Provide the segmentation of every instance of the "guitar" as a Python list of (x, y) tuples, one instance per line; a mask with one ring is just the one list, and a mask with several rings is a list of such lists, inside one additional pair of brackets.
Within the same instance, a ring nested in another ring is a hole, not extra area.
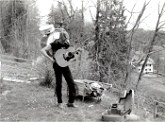
[(71, 47), (67, 49), (63, 49), (63, 48), (56, 51), (54, 55), (54, 57), (56, 61), (57, 64), (61, 67), (65, 67), (69, 65), (78, 58), (78, 57), (82, 51), (82, 49), (76, 49), (76, 50), (72, 47)]

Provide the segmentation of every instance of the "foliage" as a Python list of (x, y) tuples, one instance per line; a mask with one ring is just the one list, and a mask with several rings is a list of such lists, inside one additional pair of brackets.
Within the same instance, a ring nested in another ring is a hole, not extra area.
[[(87, 27), (84, 23), (83, 12), (85, 12), (81, 9), (74, 9), (72, 3), (68, 1), (70, 1), (70, 0), (63, 2), (58, 2), (58, 6), (56, 7), (52, 6), (51, 9), (51, 11), (49, 15), (49, 19), (48, 23), (50, 23), (54, 24), (56, 28), (61, 27), (65, 28), (67, 32), (68, 32), (70, 36), (71, 44), (75, 46), (81, 46), (83, 47), (86, 40), (90, 37), (91, 37), (89, 28), (85, 28)], [(69, 2), (69, 6), (67, 5)]]
[[(63, 22), (63, 27), (69, 32), (71, 39), (71, 43), (75, 45), (80, 46), (86, 47), (90, 54), (89, 57), (95, 62), (91, 62), (91, 68), (93, 69), (91, 77), (92, 79), (96, 80), (100, 79), (100, 81), (105, 82), (110, 82), (112, 79), (113, 81), (124, 77), (125, 71), (125, 63), (126, 65), (125, 59), (127, 51), (127, 43), (125, 37), (126, 33), (125, 28), (126, 28), (125, 23), (124, 8), (121, 2), (120, 2), (116, 0), (112, 1), (112, 3), (105, 0), (100, 2), (102, 2), (100, 6), (98, 13), (98, 22), (95, 23), (95, 31), (92, 25), (91, 24), (89, 29), (89, 23), (87, 26), (84, 24), (83, 15), (83, 8), (82, 6), (82, 10), (74, 10), (72, 6), (72, 4), (70, 4), (70, 8), (68, 7), (66, 3), (59, 3), (57, 8), (52, 7), (51, 12), (49, 16), (49, 23), (54, 23), (56, 27), (58, 27), (58, 23)], [(94, 39), (94, 46), (91, 47), (90, 44)], [(92, 31), (94, 32), (96, 33), (92, 33)]]
[(55, 83), (54, 85), (55, 76), (54, 78), (54, 72), (52, 66), (52, 62), (49, 61), (49, 60), (42, 56), (40, 56), (40, 58), (39, 56), (35, 62), (34, 61), (33, 68), (38, 72), (39, 78), (40, 76), (40, 80), (39, 84), (42, 86), (50, 87), (54, 87)]
[(38, 34), (36, 30), (37, 29), (38, 30), (37, 24), (38, 20), (36, 18), (37, 14), (35, 14), (36, 9), (34, 6), (34, 1), (32, 0), (28, 1), (18, 0), (13, 0), (11, 1), (0, 1), (1, 3), (1, 22), (0, 20), (1, 26), (1, 36), (2, 40), (1, 41), (6, 53), (9, 53), (14, 55), (18, 57), (28, 58), (31, 57), (31, 54), (34, 54), (35, 51), (31, 52), (33, 47), (35, 50), (37, 46), (38, 48), (37, 42), (37, 38), (36, 38)]
[[(155, 70), (159, 73), (164, 74), (165, 72), (164, 68), (165, 66), (163, 61), (164, 59), (165, 50), (163, 50), (163, 46), (165, 41), (163, 40), (165, 40), (163, 32), (158, 32), (158, 36), (155, 40), (155, 42), (152, 50), (153, 54), (152, 52), (150, 56), (154, 61), (154, 70)], [(150, 45), (150, 40), (152, 39), (154, 32), (155, 31), (149, 30), (137, 29), (134, 33), (134, 35), (132, 41), (132, 49), (133, 51), (131, 52), (141, 51), (146, 54), (148, 49), (149, 43)]]
[(127, 51), (127, 47), (128, 45), (125, 38), (126, 34), (125, 17), (123, 14), (124, 12), (124, 8), (121, 2), (117, 1), (118, 0), (114, 0), (111, 2), (100, 1), (101, 6), (97, 12), (98, 16), (96, 24), (95, 32), (95, 45), (93, 49), (92, 49), (90, 53), (91, 58), (95, 61), (94, 67), (95, 72), (98, 72), (99, 77), (101, 82), (109, 82), (118, 80), (123, 78), (125, 73), (126, 59)]
[(164, 24), (165, 24), (164, 22), (162, 26), (161, 22), (162, 24), (161, 19), (161, 18), (164, 13), (165, 3), (164, 3), (161, 9), (161, 10), (158, 11), (158, 18), (156, 24), (156, 25), (153, 36), (150, 42), (147, 50), (147, 54), (144, 60), (144, 62), (142, 66), (141, 71), (139, 75), (138, 80), (136, 87), (137, 88), (142, 76), (143, 72), (143, 71), (148, 60), (151, 52), (153, 49), (154, 43), (155, 45), (156, 38), (161, 28), (162, 30)]
[[(67, 5), (67, 1), (63, 2), (58, 2), (58, 6), (56, 7), (52, 6), (51, 9), (51, 11), (49, 15), (48, 23), (54, 24), (54, 25), (56, 28), (61, 27), (63, 28), (69, 33), (70, 37), (71, 46), (72, 46), (76, 47), (74, 48), (81, 47), (85, 49), (91, 48), (88, 46), (88, 42), (90, 41), (92, 33), (93, 25), (91, 24), (84, 24), (83, 14), (83, 10), (81, 9), (76, 9), (74, 10), (72, 6), (72, 3), (69, 3), (70, 6)], [(88, 64), (87, 60), (85, 60), (87, 56), (87, 53), (85, 52), (78, 58), (79, 61), (73, 63), (73, 66), (70, 67), (73, 69), (73, 74), (75, 77), (73, 78), (86, 78), (89, 76), (87, 71), (89, 70)]]
[(26, 32), (25, 38), (26, 42), (25, 41), (26, 49), (25, 47), (26, 53), (27, 56), (28, 54), (28, 58), (35, 59), (37, 59), (35, 58), (39, 56), (37, 55), (40, 55), (40, 49), (41, 49), (40, 45), (40, 41), (41, 35), (38, 28), (40, 27), (38, 27), (40, 20), (40, 18), (38, 18), (39, 14), (37, 11), (38, 11), (37, 6), (36, 8), (35, 3), (37, 1), (33, 0), (28, 0), (27, 2), (26, 0), (27, 12), (27, 19), (26, 28), (25, 32)]
[(45, 86), (51, 88), (49, 87), (54, 87), (53, 79), (53, 75), (50, 75), (53, 73), (49, 70), (45, 70), (44, 78), (42, 79), (41, 80), (39, 84), (42, 86)]
[[(10, 52), (13, 50), (11, 50), (14, 43), (12, 42), (16, 41), (16, 37), (18, 40), (19, 38), (20, 40), (22, 32), (21, 34), (20, 31), (20, 30), (25, 27), (21, 26), (22, 25), (26, 25), (26, 16), (24, 15), (26, 12), (24, 5), (24, 2), (22, 1), (9, 1), (8, 4), (6, 11), (5, 11), (1, 14), (5, 14), (3, 15), (2, 16), (2, 20), (1, 20), (3, 23), (3, 27), (4, 29), (3, 34), (4, 38), (2, 40), (2, 44), (6, 46), (5, 49), (8, 53), (8, 51)], [(2, 4), (4, 4), (7, 2), (2, 1)], [(11, 41), (8, 44), (7, 40)], [(22, 22), (22, 24), (20, 23), (18, 22)], [(19, 27), (20, 26), (22, 27)], [(17, 37), (18, 35), (18, 38)]]
[(134, 34), (132, 41), (132, 49), (136, 51), (143, 50), (141, 51), (146, 52), (146, 48), (149, 44), (149, 40), (151, 40), (153, 33), (153, 31), (146, 31), (142, 29), (137, 29), (135, 33)]
[[(140, 28), (138, 29), (134, 32), (134, 35), (132, 41), (132, 48), (134, 51), (138, 51), (141, 50), (145, 53), (147, 52), (147, 48), (150, 42), (150, 40), (151, 40), (154, 33), (154, 31), (152, 30), (144, 30)], [(163, 32), (158, 32), (158, 36), (155, 40), (155, 41), (154, 45), (157, 46), (163, 46), (165, 42), (164, 43), (165, 37), (164, 39), (164, 35), (163, 33), (165, 32), (161, 31)]]

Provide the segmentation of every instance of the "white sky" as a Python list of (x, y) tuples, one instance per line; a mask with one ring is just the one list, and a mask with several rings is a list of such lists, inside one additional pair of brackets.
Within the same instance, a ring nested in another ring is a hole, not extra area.
[[(140, 25), (141, 28), (147, 29), (151, 30), (149, 29), (155, 29), (156, 24), (158, 17), (158, 5), (160, 5), (160, 9), (161, 8), (163, 4), (165, 1), (165, 0), (147, 0), (146, 1), (146, 2), (150, 1), (150, 2), (147, 7), (142, 18), (143, 21), (142, 22)], [(124, 4), (126, 8), (127, 8), (130, 12), (135, 4), (136, 4), (136, 5), (133, 11), (135, 12), (139, 12), (143, 6), (143, 5), (145, 1), (145, 0), (124, 0)], [(130, 24), (130, 26), (134, 23), (135, 23), (137, 17), (139, 13), (138, 13), (134, 14), (134, 15), (131, 20), (132, 24)], [(161, 20), (163, 20), (164, 22), (165, 18), (165, 12), (164, 15)], [(126, 13), (126, 14), (129, 19), (130, 14), (131, 13)]]
[[(160, 7), (165, 1), (165, 0), (151, 0), (144, 13), (143, 17), (143, 21), (140, 25), (141, 28), (148, 29), (153, 29), (155, 28), (158, 15), (158, 4), (160, 1)], [(139, 13), (141, 9), (145, 1), (145, 0), (129, 0), (124, 0), (124, 5), (130, 12), (135, 4), (137, 4), (136, 5), (133, 11), (135, 12), (132, 17), (131, 22), (128, 27), (129, 28), (131, 28), (134, 24), (138, 15), (138, 11)], [(37, 5), (38, 5), (40, 10), (41, 16), (44, 16), (48, 14), (51, 6), (53, 2), (54, 1), (54, 3), (58, 3), (56, 2), (61, 0), (39, 0)], [(93, 16), (95, 16), (95, 6), (96, 0), (84, 0), (85, 1), (84, 5), (86, 6), (87, 10), (85, 12), (85, 17), (87, 21), (89, 21), (91, 20), (91, 16), (89, 10), (92, 12)], [(82, 0), (72, 0), (75, 8), (77, 7), (81, 7), (81, 2)], [(125, 14), (127, 16), (127, 20), (130, 16), (130, 13), (126, 11)], [(164, 15), (164, 21), (165, 19), (165, 13)], [(46, 20), (46, 18), (42, 19), (45, 20)], [(146, 0), (147, 1), (147, 2), (150, 0)], [(66, 1), (68, 0), (63, 0)], [(44, 24), (44, 21), (43, 22)]]

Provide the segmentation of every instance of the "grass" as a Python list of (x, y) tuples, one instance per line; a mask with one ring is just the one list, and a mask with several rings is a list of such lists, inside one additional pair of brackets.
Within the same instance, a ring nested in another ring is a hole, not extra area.
[[(54, 89), (45, 87), (39, 86), (39, 84), (34, 82), (29, 84), (25, 83), (7, 82), (4, 81), (0, 93), (1, 91), (0, 97), (1, 97), (0, 101), (1, 105), (0, 114), (0, 121), (10, 122), (11, 121), (27, 121), (36, 122), (40, 121), (44, 122), (47, 121), (51, 122), (68, 121), (74, 122), (81, 121), (92, 121), (96, 122), (97, 121), (101, 121), (101, 115), (105, 110), (109, 108), (112, 103), (116, 103), (118, 101), (118, 97), (113, 94), (112, 93), (107, 91), (102, 95), (102, 99), (101, 103), (96, 103), (96, 99), (86, 98), (84, 102), (81, 101), (81, 99), (76, 99), (75, 103), (80, 107), (76, 108), (71, 108), (65, 107), (64, 111), (60, 109), (56, 106), (56, 97), (54, 97)], [(145, 114), (144, 110), (137, 108), (135, 108), (134, 113), (141, 117), (143, 121), (146, 119), (144, 115)], [(66, 92), (66, 85), (64, 81), (63, 86), (63, 100), (66, 104), (68, 100)], [(9, 91), (5, 93), (7, 94), (2, 94), (6, 91)]]
[[(1, 107), (0, 114), (1, 112), (1, 117), (0, 121), (36, 121), (34, 122), (41, 121), (92, 121), (100, 121), (101, 117), (101, 113), (104, 112), (115, 99), (112, 95), (113, 94), (109, 94), (110, 98), (106, 98), (103, 94), (103, 97), (105, 97), (101, 103), (96, 103), (95, 100), (91, 99), (86, 99), (85, 102), (79, 101), (81, 100), (76, 100), (75, 103), (80, 107), (76, 108), (67, 108), (66, 106), (64, 110), (59, 109), (56, 105), (56, 100), (54, 96), (54, 90), (49, 88), (42, 87), (35, 83), (28, 84), (24, 83), (6, 82), (4, 82), (4, 86), (5, 86), (2, 92), (9, 90), (10, 92), (6, 95), (1, 95)], [(64, 88), (63, 95), (64, 93), (63, 98), (64, 102), (67, 102), (67, 98), (65, 89)]]
[[(66, 107), (64, 110), (62, 110), (56, 107), (56, 99), (54, 96), (54, 90), (49, 88), (39, 86), (38, 83), (33, 83), (29, 84), (23, 83), (8, 82), (4, 82), (3, 87), (1, 87), (0, 91), (1, 93), (5, 93), (6, 90), (6, 94), (1, 94), (0, 95), (0, 101), (1, 105), (0, 114), (0, 121), (4, 121), (8, 122), (13, 121), (29, 121), (33, 122), (42, 121), (54, 121), (52, 122), (59, 121), (72, 121), (70, 122), (79, 121), (100, 121), (101, 119), (101, 113), (105, 111), (112, 103), (117, 102), (117, 97), (113, 94), (109, 92), (104, 93), (102, 97), (102, 102), (98, 104), (92, 99), (86, 99), (84, 103), (78, 99), (75, 103), (80, 107), (75, 109)], [(160, 81), (162, 79), (155, 78), (150, 78), (152, 79), (146, 78), (142, 80), (146, 82), (140, 82), (140, 89), (144, 88), (144, 93), (150, 96), (155, 96), (158, 98), (164, 98), (164, 89), (165, 87), (160, 86), (160, 83), (156, 81)], [(23, 76), (22, 79), (28, 79), (28, 77), (32, 76), (36, 76), (36, 73), (33, 73), (30, 69), (26, 69), (27, 72), (24, 72), (24, 70), (16, 69), (12, 69), (6, 65), (1, 68), (6, 70), (4, 71), (2, 75), (6, 75), (10, 77), (16, 77)], [(144, 111), (136, 107), (135, 112), (136, 114), (144, 118)], [(67, 102), (67, 98), (66, 91), (67, 90), (63, 89), (63, 98), (64, 102)], [(138, 102), (141, 103), (143, 99), (141, 99), (137, 98)], [(26, 64), (22, 64), (23, 66)], [(137, 95), (136, 93), (136, 97), (138, 97)], [(161, 83), (162, 84), (165, 82)]]

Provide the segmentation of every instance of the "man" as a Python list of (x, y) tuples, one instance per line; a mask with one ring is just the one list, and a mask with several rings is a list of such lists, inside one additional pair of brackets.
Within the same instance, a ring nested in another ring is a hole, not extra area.
[[(69, 107), (77, 107), (74, 103), (76, 93), (75, 84), (69, 67), (68, 66), (64, 67), (60, 67), (56, 62), (53, 56), (58, 49), (64, 48), (68, 48), (70, 45), (69, 39), (69, 35), (67, 33), (64, 29), (61, 29), (61, 33), (59, 30), (57, 32), (56, 29), (52, 29), (55, 27), (51, 25), (47, 25), (49, 26), (40, 29), (40, 31), (44, 33), (48, 36), (47, 40), (47, 44), (41, 51), (45, 57), (46, 57), (52, 61), (53, 63), (53, 68), (55, 72), (56, 80), (56, 89), (55, 87), (57, 98), (58, 106), (59, 108), (63, 108), (62, 93), (62, 75), (63, 75), (67, 83), (69, 90), (69, 99), (67, 105)], [(52, 51), (52, 55), (48, 52)]]

